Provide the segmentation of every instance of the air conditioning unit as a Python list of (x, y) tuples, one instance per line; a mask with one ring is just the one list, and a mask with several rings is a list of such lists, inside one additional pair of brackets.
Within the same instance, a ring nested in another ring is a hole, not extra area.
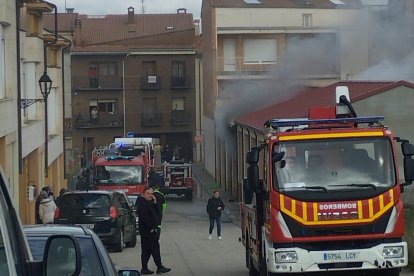
[(157, 83), (157, 76), (149, 76), (147, 77), (147, 81), (149, 84), (153, 84)]

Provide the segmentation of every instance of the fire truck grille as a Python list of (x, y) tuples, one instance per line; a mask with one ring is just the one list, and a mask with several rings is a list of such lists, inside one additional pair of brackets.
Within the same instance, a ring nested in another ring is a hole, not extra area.
[(288, 227), (292, 237), (304, 237), (327, 236), (336, 236), (359, 235), (365, 235), (385, 233), (386, 228), (391, 214), (391, 210), (390, 210), (377, 220), (372, 223), (366, 224), (351, 225), (341, 226), (333, 226), (329, 225), (325, 226), (308, 226), (300, 224), (300, 223), (287, 215), (283, 214), (283, 217)]

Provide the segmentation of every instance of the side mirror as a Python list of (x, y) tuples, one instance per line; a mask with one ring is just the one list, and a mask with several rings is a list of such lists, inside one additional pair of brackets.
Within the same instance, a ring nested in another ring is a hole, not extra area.
[(134, 269), (133, 270), (125, 269), (121, 269), (123, 270), (119, 270), (118, 273), (119, 276), (140, 276), (140, 275), (139, 271)]
[(285, 155), (285, 152), (283, 151), (281, 152), (274, 152), (272, 155), (272, 161), (275, 163), (281, 161)]
[(259, 159), (259, 152), (260, 150), (256, 148), (252, 148), (251, 150), (247, 152), (246, 157), (246, 163), (251, 164), (258, 163)]
[(413, 159), (409, 157), (405, 157), (404, 160), (404, 171), (405, 183), (406, 181), (405, 186), (411, 184), (414, 179), (414, 159)]
[(402, 143), (401, 146), (402, 152), (404, 156), (408, 156), (410, 157), (414, 155), (414, 145), (409, 143)]
[(47, 239), (44, 252), (43, 259), (43, 263), (44, 267), (45, 275), (49, 276), (60, 275), (67, 275), (76, 276), (80, 275), (81, 267), (81, 253), (79, 243), (75, 237), (68, 235), (53, 235)]

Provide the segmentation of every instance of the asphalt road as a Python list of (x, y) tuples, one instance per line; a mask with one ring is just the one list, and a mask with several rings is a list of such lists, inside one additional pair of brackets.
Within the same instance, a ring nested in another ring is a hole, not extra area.
[[(162, 259), (164, 265), (172, 269), (172, 271), (166, 275), (188, 276), (192, 275), (201, 276), (224, 276), (249, 275), (244, 264), (244, 249), (242, 245), (238, 240), (241, 234), (238, 226), (238, 222), (232, 223), (233, 215), (226, 213), (223, 217), (222, 232), (223, 240), (218, 240), (215, 234), (213, 240), (208, 240), (208, 227), (209, 223), (206, 213), (206, 195), (201, 196), (200, 190), (192, 203), (176, 197), (167, 197), (168, 204), (164, 220), (160, 242)], [(140, 241), (138, 237), (138, 242), (136, 248), (127, 248), (121, 253), (111, 253), (111, 257), (116, 264), (125, 267), (131, 267), (141, 269), (140, 256)], [(414, 272), (405, 271), (399, 276), (413, 276)], [(149, 269), (157, 270), (151, 258), (149, 265)], [(350, 272), (350, 276), (355, 274)]]
[[(168, 205), (164, 220), (160, 242), (163, 265), (172, 269), (172, 271), (166, 275), (179, 275), (216, 276), (249, 275), (244, 265), (244, 249), (242, 245), (238, 240), (241, 234), (240, 229), (225, 216), (222, 225), (222, 235), (224, 239), (219, 241), (215, 235), (212, 240), (208, 240), (208, 228), (209, 222), (206, 213), (206, 201), (198, 199), (191, 202), (185, 201), (180, 198), (168, 198)], [(141, 269), (140, 256), (140, 246), (139, 239), (136, 248), (127, 248), (121, 253), (111, 253), (111, 257), (116, 264), (125, 267), (133, 267)], [(149, 266), (150, 269), (155, 270), (155, 265), (151, 258)]]

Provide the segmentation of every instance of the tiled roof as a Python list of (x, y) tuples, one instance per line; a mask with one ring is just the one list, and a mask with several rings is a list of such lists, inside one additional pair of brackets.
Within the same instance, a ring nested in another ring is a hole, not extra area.
[(307, 117), (309, 107), (326, 107), (332, 105), (332, 101), (334, 97), (335, 89), (338, 86), (348, 86), (349, 92), (350, 92), (351, 102), (355, 102), (397, 87), (402, 86), (406, 86), (414, 89), (414, 84), (406, 81), (387, 82), (353, 81), (341, 81), (328, 86), (319, 88), (309, 88), (300, 92), (294, 97), (290, 99), (265, 108), (264, 109), (241, 116), (234, 121), (238, 124), (250, 127), (259, 131), (263, 131), (263, 126), (264, 122), (270, 119), (293, 118)]
[[(120, 41), (128, 39), (139, 38), (157, 35), (166, 34), (173, 32), (177, 32), (194, 29), (193, 17), (192, 14), (183, 13), (179, 14), (146, 14), (134, 15), (135, 19), (135, 24), (128, 24), (128, 14), (118, 15), (107, 15), (99, 17), (93, 16), (80, 15), (79, 18), (81, 21), (81, 29), (80, 36), (76, 39), (81, 42), (82, 46), (95, 45), (110, 42)], [(78, 35), (78, 30), (76, 30), (76, 35)]]
[(359, 0), (332, 0), (334, 1), (326, 0), (206, 0), (211, 2), (211, 5), (218, 7), (239, 8), (247, 7), (262, 8), (323, 8), (321, 9), (329, 8), (333, 9), (340, 8), (358, 8), (362, 6)]
[[(78, 13), (58, 13), (58, 31), (61, 32), (72, 32), (74, 29), (74, 23), (78, 16)], [(54, 31), (55, 27), (54, 22), (54, 14), (43, 14), (43, 20), (44, 28), (50, 31)]]

